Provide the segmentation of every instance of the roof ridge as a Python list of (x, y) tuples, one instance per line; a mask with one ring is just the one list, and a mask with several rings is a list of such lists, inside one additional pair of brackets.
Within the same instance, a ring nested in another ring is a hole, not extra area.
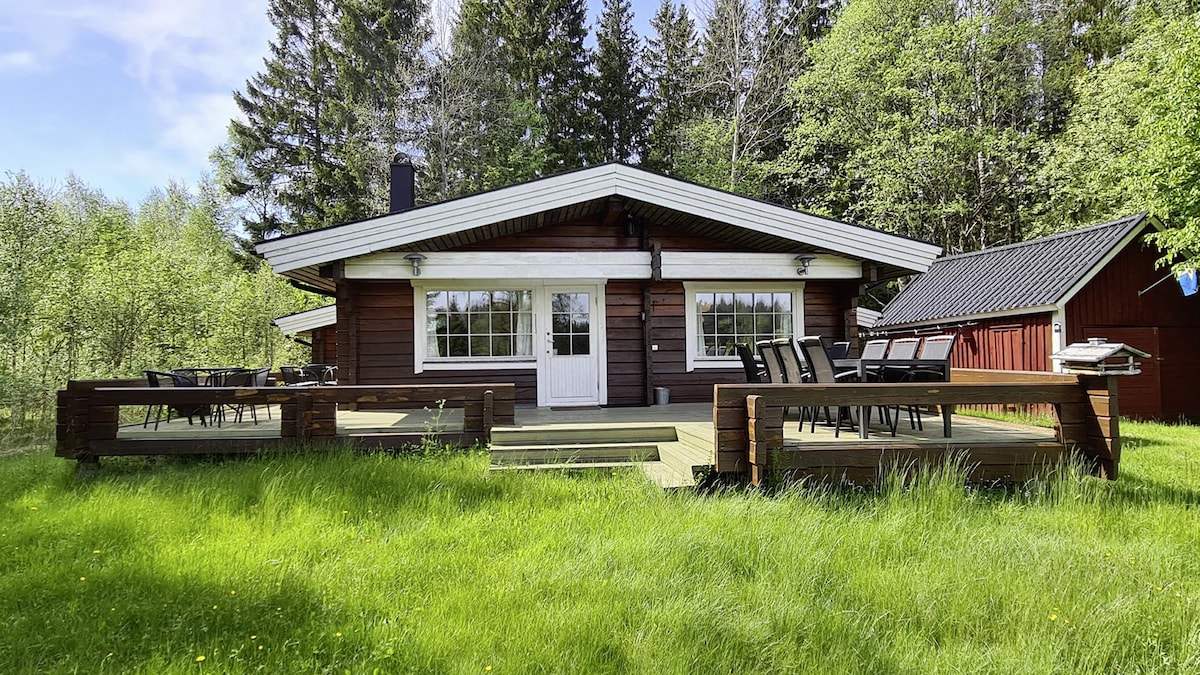
[(1013, 250), (1022, 247), (1042, 244), (1046, 242), (1086, 234), (1099, 229), (1129, 225), (1131, 221), (1142, 221), (1149, 213), (1144, 211), (1139, 213), (1125, 216), (1106, 222), (1093, 224), (1044, 236), (1004, 245), (967, 252), (944, 256), (935, 260), (933, 264), (975, 256)]

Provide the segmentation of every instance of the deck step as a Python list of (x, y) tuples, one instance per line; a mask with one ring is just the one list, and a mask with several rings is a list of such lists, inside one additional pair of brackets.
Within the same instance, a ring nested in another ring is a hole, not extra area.
[(594, 427), (590, 426), (518, 427), (496, 427), (492, 429), (491, 443), (493, 447), (512, 445), (532, 445), (567, 444), (571, 445), (638, 442), (645, 443), (656, 443), (676, 440), (675, 427), (668, 425), (631, 425), (623, 426)]
[(666, 489), (692, 487), (696, 485), (695, 477), (691, 472), (683, 473), (677, 470), (674, 466), (662, 461), (656, 462), (645, 462), (640, 465), (642, 470), (649, 479), (660, 487)]
[(674, 442), (658, 444), (659, 460), (668, 467), (680, 474), (690, 478), (695, 475), (695, 471), (712, 465), (711, 453), (707, 454), (684, 442), (678, 441)]
[(658, 461), (658, 444), (645, 442), (623, 443), (611, 443), (526, 445), (492, 445), (490, 452), (492, 464), (551, 464), (597, 462), (623, 462)]
[(599, 469), (610, 469), (639, 466), (644, 463), (628, 461), (616, 461), (612, 462), (554, 462), (523, 464), (493, 464), (489, 467), (489, 471), (526, 471), (549, 470), (577, 471)]

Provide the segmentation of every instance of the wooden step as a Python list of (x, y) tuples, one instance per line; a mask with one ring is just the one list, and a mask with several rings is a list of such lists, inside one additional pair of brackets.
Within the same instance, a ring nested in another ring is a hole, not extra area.
[(690, 478), (694, 476), (696, 471), (712, 465), (711, 454), (705, 453), (684, 442), (678, 441), (669, 443), (662, 443), (658, 445), (660, 461), (675, 471)]
[(640, 467), (647, 477), (661, 488), (668, 489), (691, 487), (697, 485), (694, 476), (690, 473), (681, 473), (674, 467), (662, 461), (656, 462), (643, 462)]
[(548, 470), (573, 471), (607, 469), (612, 469), (638, 466), (643, 463), (636, 462), (621, 461), (617, 462), (570, 462), (526, 464), (493, 464), (489, 467), (489, 471), (525, 471)]
[(637, 442), (652, 443), (677, 440), (674, 427), (668, 425), (590, 426), (585, 425), (575, 426), (556, 425), (543, 427), (495, 427), (492, 431), (492, 447), (512, 445), (541, 445), (562, 444), (577, 445), (588, 444)]
[(597, 462), (625, 462), (658, 461), (658, 444), (645, 442), (627, 443), (609, 443), (579, 444), (517, 445), (497, 446), (493, 444), (490, 450), (492, 464), (551, 464)]

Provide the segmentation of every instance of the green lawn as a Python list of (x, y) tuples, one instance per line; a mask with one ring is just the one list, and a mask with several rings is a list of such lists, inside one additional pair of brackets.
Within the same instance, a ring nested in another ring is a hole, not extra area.
[(340, 452), (214, 462), (107, 460), (97, 477), (77, 481), (72, 464), (41, 450), (0, 456), (0, 672), (560, 672), (1198, 672), (1200, 659), (1200, 428), (1127, 424), (1122, 480), (1112, 483), (1075, 477), (1007, 492), (966, 489), (952, 479), (928, 479), (911, 489), (894, 486), (874, 492), (792, 489), (773, 495), (735, 489), (717, 494), (665, 494), (634, 472), (555, 475), (488, 474), (485, 454), (400, 458)]

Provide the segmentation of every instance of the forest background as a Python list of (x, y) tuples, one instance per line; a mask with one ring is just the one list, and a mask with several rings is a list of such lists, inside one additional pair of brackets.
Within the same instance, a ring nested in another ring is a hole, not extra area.
[(644, 37), (635, 32), (629, 0), (605, 0), (599, 18), (589, 26), (585, 0), (464, 0), (457, 6), (414, 0), (270, 0), (267, 15), (277, 32), (261, 70), (233, 95), (243, 116), (230, 122), (228, 142), (213, 150), (211, 175), (195, 186), (167, 184), (133, 208), (69, 177), (62, 185), (46, 186), (12, 166), (0, 186), (0, 428), (47, 428), (55, 391), (69, 379), (139, 376), (143, 369), (202, 364), (277, 365), (305, 357), (270, 324), (273, 318), (327, 302), (289, 286), (249, 251), (256, 240), (376, 215), (386, 210), (387, 165), (397, 153), (418, 166), (418, 201), (432, 202), (582, 166), (619, 161), (788, 206), (937, 243), (952, 253), (1000, 245), (1146, 209), (1174, 227), (1158, 237), (1164, 266), (1195, 267), (1200, 242), (1200, 7), (1184, 0), (707, 0), (687, 6), (662, 0)]

